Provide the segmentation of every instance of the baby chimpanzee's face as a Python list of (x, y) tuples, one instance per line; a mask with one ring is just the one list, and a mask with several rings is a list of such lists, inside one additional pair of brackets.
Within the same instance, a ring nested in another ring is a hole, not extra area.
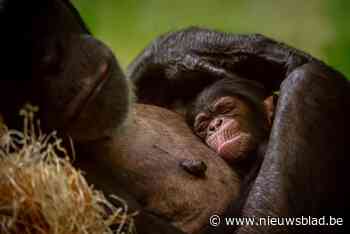
[(265, 112), (261, 113), (254, 110), (248, 102), (237, 96), (223, 96), (215, 99), (211, 102), (207, 103), (205, 107), (195, 116), (193, 127), (195, 134), (199, 136), (208, 146), (217, 152), (220, 157), (230, 163), (239, 160), (244, 159), (248, 154), (257, 149), (258, 145), (263, 141), (267, 131), (270, 127)]

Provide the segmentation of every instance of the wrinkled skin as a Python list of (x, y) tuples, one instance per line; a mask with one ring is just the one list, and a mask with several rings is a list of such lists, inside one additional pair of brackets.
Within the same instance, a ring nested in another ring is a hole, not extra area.
[[(227, 116), (214, 117), (208, 124), (208, 126), (206, 126), (205, 120), (196, 120), (200, 122), (195, 125), (196, 128), (199, 124), (204, 125), (202, 128), (206, 128), (206, 135), (202, 138), (205, 138), (205, 142), (213, 149), (223, 158), (227, 161), (235, 159), (246, 156), (242, 154), (244, 154), (251, 151), (258, 146), (256, 141), (255, 143), (255, 136), (253, 135), (253, 131), (248, 124), (245, 125), (244, 118), (247, 122), (249, 121), (245, 118), (249, 118), (249, 112), (242, 103), (239, 103), (239, 100), (231, 97), (224, 97), (216, 101), (215, 105), (214, 113), (224, 114), (226, 112), (219, 112), (217, 106), (229, 106), (228, 102), (233, 103), (236, 102), (237, 107), (241, 109), (236, 111), (242, 116), (234, 118), (233, 116), (232, 109), (227, 111), (230, 112)], [(198, 135), (204, 130), (197, 129)], [(227, 102), (225, 105), (221, 103)], [(197, 116), (198, 119), (202, 116)], [(234, 151), (238, 154), (233, 154)]]
[(238, 196), (240, 182), (235, 173), (222, 160), (214, 157), (214, 153), (195, 137), (185, 122), (184, 118), (168, 110), (150, 106), (132, 105), (131, 100), (132, 95), (130, 87), (110, 49), (105, 45), (91, 36), (75, 10), (68, 1), (58, 0), (23, 1), (1, 1), (0, 16), (4, 35), (1, 39), (1, 68), (13, 76), (1, 77), (0, 110), (10, 128), (21, 128), (21, 119), (17, 114), (20, 107), (28, 101), (40, 108), (39, 114), (44, 132), (57, 129), (63, 137), (70, 136), (75, 143), (76, 156), (75, 165), (84, 171), (90, 183), (103, 190), (107, 194), (114, 194), (126, 200), (131, 212), (138, 211), (135, 221), (138, 233), (180, 234), (184, 231), (188, 233), (197, 233), (203, 231), (208, 218), (213, 213), (223, 213), (227, 203)]
[[(233, 163), (238, 160), (242, 160), (249, 155), (252, 151), (256, 150), (258, 146), (264, 139), (265, 134), (269, 128), (266, 116), (262, 115), (257, 116), (257, 115), (250, 106), (239, 97), (229, 96), (224, 96), (216, 99), (211, 103), (207, 103), (207, 108), (196, 115), (193, 125), (194, 132), (211, 148), (228, 163)], [(256, 118), (261, 118), (266, 119), (266, 127), (257, 126), (258, 121), (255, 121)], [(261, 132), (265, 127), (266, 129), (266, 131)]]
[[(275, 116), (265, 155), (256, 179), (251, 183), (251, 188), (245, 199), (240, 215), (259, 217), (312, 216), (317, 217), (324, 216), (345, 217), (349, 208), (347, 182), (347, 168), (349, 164), (349, 139), (347, 136), (350, 128), (347, 122), (350, 116), (348, 108), (350, 101), (350, 84), (341, 74), (309, 55), (260, 35), (236, 35), (195, 28), (189, 28), (184, 30), (163, 35), (158, 38), (137, 57), (129, 67), (128, 74), (135, 84), (140, 102), (158, 105), (178, 111), (179, 107), (187, 105), (203, 88), (219, 79), (234, 77), (236, 73), (243, 78), (260, 81), (270, 92), (280, 90)], [(205, 233), (295, 233), (299, 231), (306, 233), (314, 233), (318, 231), (325, 233), (346, 233), (344, 226), (248, 226), (230, 227), (223, 225), (212, 227), (208, 225)], [(233, 204), (227, 204), (227, 209), (223, 216), (232, 216)]]
[(252, 165), (256, 164), (255, 159), (263, 157), (265, 145), (268, 140), (269, 135), (273, 118), (276, 101), (275, 95), (270, 95), (262, 85), (254, 81), (249, 80), (236, 76), (233, 78), (228, 78), (219, 80), (208, 86), (188, 105), (186, 115), (186, 121), (193, 130), (195, 134), (201, 138), (204, 142), (229, 164), (239, 170), (245, 170), (249, 174)]
[[(136, 218), (138, 233), (183, 233), (179, 229), (190, 233), (215, 232), (228, 233), (224, 226), (211, 230), (205, 230), (208, 216), (215, 212), (222, 215), (237, 197), (239, 182), (231, 169), (195, 136), (185, 124), (184, 118), (170, 111), (136, 104), (131, 111), (131, 118), (126, 121), (130, 104), (130, 93), (127, 82), (108, 48), (91, 36), (74, 9), (68, 1), (60, 0), (15, 1), (3, 0), (0, 5), (0, 25), (2, 29), (0, 65), (5, 75), (12, 73), (12, 77), (1, 77), (0, 109), (10, 127), (17, 125), (17, 110), (28, 100), (40, 106), (40, 114), (46, 130), (59, 129), (61, 134), (72, 136), (76, 144), (77, 156), (76, 165), (83, 169), (90, 181), (107, 193), (113, 193), (126, 199), (131, 209), (141, 211)], [(233, 36), (212, 32), (192, 29), (164, 36), (135, 60), (128, 73), (139, 90), (140, 102), (147, 102), (171, 108), (176, 102), (185, 103), (211, 82), (229, 76), (234, 71), (245, 77), (258, 79), (269, 88), (277, 89), (284, 78), (267, 152), (259, 173), (245, 202), (241, 215), (268, 216), (332, 215), (343, 216), (348, 206), (346, 184), (349, 149), (348, 126), (349, 112), (345, 107), (349, 106), (349, 85), (342, 76), (310, 56), (260, 36)], [(244, 226), (237, 229), (237, 233), (285, 233), (286, 227), (268, 227)], [(205, 177), (184, 169), (192, 164), (183, 162), (188, 159), (205, 164), (208, 168), (199, 170)], [(335, 232), (333, 228), (324, 232)]]

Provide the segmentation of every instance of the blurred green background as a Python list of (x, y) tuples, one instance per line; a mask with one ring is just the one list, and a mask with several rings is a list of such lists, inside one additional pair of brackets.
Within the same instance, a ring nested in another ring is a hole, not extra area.
[(156, 37), (162, 33), (193, 25), (206, 27), (234, 33), (260, 33), (281, 41), (310, 53), (336, 68), (350, 78), (350, 0), (291, 0), (287, 1), (277, 0), (179, 0), (172, 1), (160, 0), (137, 1), (133, 0), (72, 0), (93, 33), (112, 48), (122, 66), (126, 68), (135, 56)]

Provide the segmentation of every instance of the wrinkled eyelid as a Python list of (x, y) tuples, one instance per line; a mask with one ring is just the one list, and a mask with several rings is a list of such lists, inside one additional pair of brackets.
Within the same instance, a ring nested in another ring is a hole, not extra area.
[(195, 123), (194, 128), (196, 131), (203, 131), (206, 127), (207, 123), (206, 125), (205, 120), (201, 120), (203, 121), (199, 121)]
[(224, 105), (230, 105), (236, 103), (234, 102), (236, 101), (231, 98), (223, 98), (213, 103), (214, 104), (213, 107)]
[(194, 121), (194, 125), (195, 125), (203, 121), (203, 120), (207, 120), (209, 118), (206, 114), (200, 113), (197, 115), (196, 116)]
[(231, 110), (235, 108), (236, 108), (236, 104), (233, 102), (232, 101), (230, 102), (226, 101), (228, 102), (224, 102), (218, 103), (219, 104), (215, 105), (214, 110), (217, 111), (224, 110), (225, 112), (229, 110)]

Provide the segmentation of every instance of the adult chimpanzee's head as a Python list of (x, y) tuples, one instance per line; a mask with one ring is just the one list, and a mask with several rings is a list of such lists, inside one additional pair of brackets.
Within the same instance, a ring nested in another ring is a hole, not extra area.
[(257, 149), (260, 143), (264, 141), (268, 136), (271, 126), (273, 111), (273, 99), (261, 85), (253, 81), (242, 79), (237, 77), (236, 79), (228, 78), (220, 80), (203, 90), (197, 97), (187, 113), (187, 120), (194, 131), (203, 141), (229, 163), (238, 160), (244, 159), (248, 154)]
[(0, 78), (0, 112), (11, 127), (18, 124), (16, 118), (19, 109), (26, 101), (39, 106), (39, 114), (45, 130), (58, 129), (70, 135), (76, 140), (81, 141), (92, 140), (109, 135), (125, 118), (129, 104), (128, 84), (111, 50), (105, 45), (90, 35), (79, 15), (69, 1), (57, 0), (46, 1), (42, 0), (31, 2), (10, 1), (6, 0), (0, 10), (1, 25), (4, 34), (1, 38), (0, 45), (1, 52), (0, 59), (1, 69), (4, 74)]
[(93, 140), (97, 138), (110, 135), (114, 128), (124, 120), (128, 111), (129, 102), (128, 85), (126, 80), (111, 50), (101, 42), (88, 35), (75, 35), (64, 41), (58, 41), (58, 46), (51, 48), (43, 59), (39, 71), (33, 78), (36, 85), (33, 89), (38, 89), (38, 93), (34, 96), (40, 98), (35, 102), (40, 104), (42, 118), (47, 126), (62, 129), (78, 140)]

